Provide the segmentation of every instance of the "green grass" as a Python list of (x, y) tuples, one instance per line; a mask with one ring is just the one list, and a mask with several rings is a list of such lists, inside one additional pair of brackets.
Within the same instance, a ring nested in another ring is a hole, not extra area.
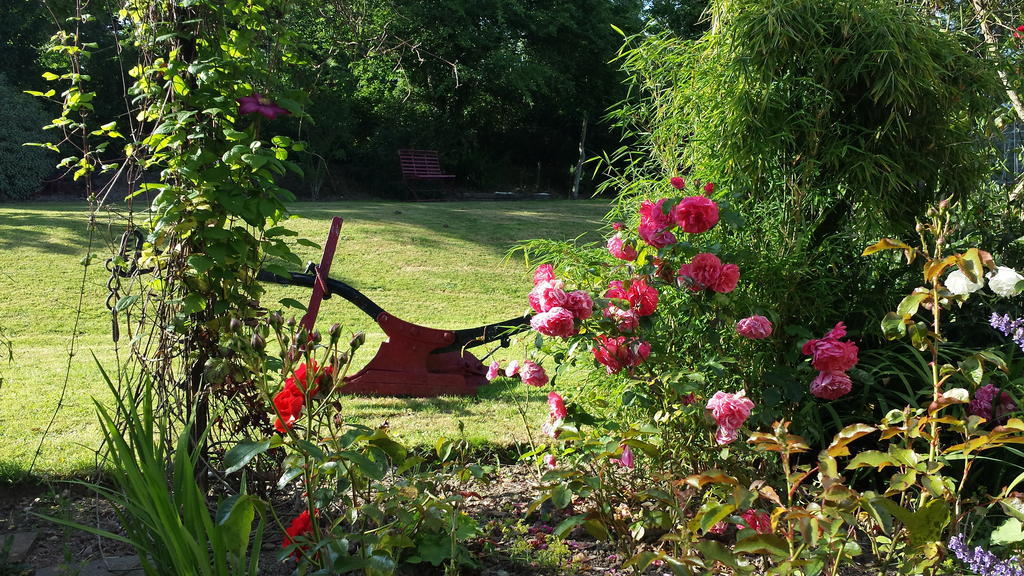
[[(69, 377), (65, 402), (43, 446), (34, 474), (69, 476), (93, 468), (100, 435), (90, 398), (109, 395), (92, 358), (93, 353), (106, 367), (115, 364), (110, 317), (105, 307), (107, 273), (102, 263), (109, 254), (108, 237), (119, 235), (124, 223), (100, 223), (89, 251), (86, 211), (83, 205), (17, 204), (0, 206), (0, 325), (14, 344), (14, 363), (0, 367), (5, 382), (0, 390), (0, 480), (24, 475), (59, 397), (66, 373)], [(459, 329), (507, 319), (525, 312), (531, 273), (520, 258), (505, 259), (508, 249), (517, 242), (532, 238), (570, 239), (586, 233), (594, 241), (607, 205), (596, 201), (572, 201), (406, 204), (361, 202), (297, 204), (292, 208), (299, 216), (288, 224), (303, 237), (322, 243), (333, 215), (345, 218), (332, 272), (402, 319), (431, 327)], [(526, 387), (496, 384), (486, 387), (477, 398), (452, 397), (433, 399), (353, 398), (345, 407), (349, 419), (375, 426), (387, 421), (396, 434), (411, 443), (431, 443), (440, 435), (456, 435), (460, 419), (471, 441), (507, 444), (527, 442), (527, 430), (518, 411)], [(356, 369), (370, 359), (384, 335), (373, 321), (340, 297), (323, 302), (319, 319), (321, 327), (339, 321), (350, 331), (366, 330), (368, 339), (355, 362)], [(309, 289), (270, 286), (266, 303), (288, 296), (305, 302)], [(85, 291), (76, 352), (69, 362), (68, 349), (81, 289)], [(535, 392), (525, 408), (532, 423), (539, 423), (545, 410), (543, 396)], [(296, 247), (302, 259), (319, 261), (318, 250)], [(523, 348), (498, 351), (496, 358), (522, 357)], [(80, 263), (89, 252), (98, 256), (88, 268)]]

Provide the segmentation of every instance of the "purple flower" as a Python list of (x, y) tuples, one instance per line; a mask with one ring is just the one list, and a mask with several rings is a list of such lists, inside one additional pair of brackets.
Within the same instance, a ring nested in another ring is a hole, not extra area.
[(968, 407), (968, 413), (979, 416), (990, 421), (994, 420), (998, 422), (1017, 410), (1017, 405), (1007, 392), (1001, 390), (993, 384), (987, 384), (977, 390)]
[(237, 98), (236, 100), (239, 105), (239, 112), (242, 114), (249, 114), (258, 113), (269, 120), (272, 120), (279, 116), (290, 114), (289, 111), (279, 106), (272, 100), (263, 96), (258, 93), (254, 93), (248, 96)]
[(1012, 319), (1008, 314), (1000, 315), (994, 312), (990, 319), (990, 324), (994, 329), (1011, 338), (1024, 352), (1024, 318), (1020, 318)]
[(991, 552), (985, 550), (980, 546), (976, 546), (973, 550), (969, 548), (964, 535), (960, 534), (950, 539), (948, 547), (951, 552), (973, 572), (981, 576), (1024, 576), (1024, 565), (1019, 558), (1015, 556), (1007, 560), (1001, 560)]

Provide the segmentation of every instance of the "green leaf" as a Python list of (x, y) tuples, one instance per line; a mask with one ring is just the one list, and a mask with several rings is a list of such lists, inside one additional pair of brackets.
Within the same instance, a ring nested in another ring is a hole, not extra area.
[(1019, 518), (1009, 518), (992, 532), (990, 537), (992, 544), (1003, 546), (1012, 545), (1024, 540), (1024, 525)]
[(125, 296), (119, 299), (114, 308), (114, 310), (119, 312), (129, 307), (137, 301), (141, 297), (138, 295), (128, 295), (130, 296)]
[(249, 463), (253, 458), (269, 449), (271, 442), (268, 440), (257, 442), (245, 440), (240, 442), (229, 450), (224, 456), (225, 474), (231, 474), (241, 469)]
[(900, 464), (891, 455), (874, 450), (862, 452), (857, 454), (851, 462), (847, 465), (847, 469), (854, 469), (862, 467), (874, 467), (880, 470), (888, 466), (897, 466)]
[(553, 531), (553, 535), (564, 539), (575, 527), (583, 524), (587, 519), (587, 515), (581, 514), (579, 515), (570, 516), (558, 524)]
[(734, 552), (741, 553), (770, 554), (776, 557), (784, 558), (789, 556), (789, 550), (786, 541), (781, 537), (774, 534), (756, 534), (754, 536), (737, 541), (733, 548)]
[(949, 522), (949, 510), (948, 505), (944, 500), (934, 499), (929, 501), (915, 512), (911, 512), (888, 499), (881, 499), (880, 504), (904, 525), (908, 532), (911, 546), (917, 546), (932, 543), (941, 539), (944, 529)]
[(249, 543), (249, 537), (256, 512), (253, 497), (246, 494), (237, 494), (226, 499), (219, 507), (216, 517), (217, 526), (220, 526), (223, 541), (228, 550), (241, 557)]
[(930, 292), (926, 291), (922, 292), (915, 292), (905, 297), (900, 303), (897, 308), (897, 313), (901, 315), (912, 316), (917, 312), (921, 303), (930, 296)]
[(204, 274), (216, 265), (213, 259), (205, 255), (200, 254), (196, 254), (189, 257), (188, 260), (189, 266), (191, 267), (201, 274)]
[(563, 509), (569, 506), (572, 501), (572, 493), (564, 484), (560, 484), (551, 491), (551, 499), (553, 504), (559, 509)]

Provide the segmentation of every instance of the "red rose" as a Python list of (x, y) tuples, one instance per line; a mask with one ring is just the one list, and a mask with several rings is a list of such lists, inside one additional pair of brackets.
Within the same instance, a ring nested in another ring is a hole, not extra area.
[(810, 341), (803, 346), (804, 353), (812, 355), (812, 366), (822, 372), (845, 372), (858, 363), (858, 346), (852, 342), (845, 342), (833, 339), (825, 338)]
[(684, 197), (672, 210), (672, 217), (675, 223), (687, 233), (695, 234), (705, 232), (715, 226), (719, 220), (719, 210), (716, 203), (710, 199), (703, 196)]
[(552, 420), (564, 420), (567, 416), (567, 410), (563, 398), (556, 392), (550, 392), (548, 396), (549, 416)]
[(632, 282), (624, 297), (630, 302), (631, 309), (635, 311), (638, 316), (648, 316), (654, 313), (658, 303), (658, 293), (656, 289), (646, 284), (646, 280), (642, 278), (638, 278)]
[(756, 511), (752, 509), (748, 509), (740, 515), (748, 527), (760, 534), (767, 534), (772, 532), (770, 517), (766, 512)]
[[(292, 520), (286, 530), (285, 536), (282, 541), (282, 548), (286, 548), (292, 545), (295, 538), (311, 535), (313, 531), (312, 522), (308, 510), (304, 510), (301, 514)], [(292, 554), (293, 557), (298, 557), (303, 547), (298, 547)]]
[(685, 188), (685, 182), (683, 178), (679, 177), (672, 177), (670, 180), (670, 184), (677, 189), (681, 189)]
[(610, 303), (603, 313), (604, 317), (611, 319), (616, 323), (616, 328), (622, 332), (631, 332), (639, 326), (639, 318), (634, 310), (630, 309), (622, 309)]

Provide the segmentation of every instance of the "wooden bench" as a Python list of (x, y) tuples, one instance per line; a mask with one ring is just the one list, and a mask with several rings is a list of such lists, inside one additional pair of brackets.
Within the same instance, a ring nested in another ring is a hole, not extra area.
[(456, 176), (442, 172), (438, 152), (434, 150), (398, 149), (403, 180), (406, 186), (410, 200), (421, 200), (418, 193), (434, 193), (445, 194), (451, 191), (451, 184)]

